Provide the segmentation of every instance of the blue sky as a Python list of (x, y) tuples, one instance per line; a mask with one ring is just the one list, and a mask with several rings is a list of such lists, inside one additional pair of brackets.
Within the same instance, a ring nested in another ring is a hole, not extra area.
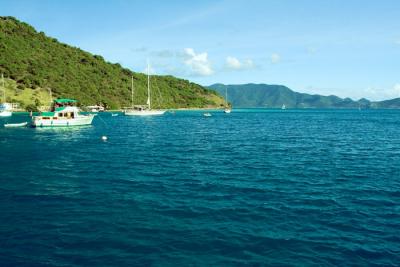
[(28, 23), (60, 41), (103, 56), (107, 61), (120, 64), (135, 71), (144, 71), (147, 57), (151, 63), (153, 72), (160, 74), (169, 74), (205, 85), (216, 83), (235, 84), (250, 83), (284, 84), (295, 91), (327, 95), (331, 94), (358, 99), (364, 97), (374, 100), (400, 97), (400, 1), (338, 1), (275, 0), (255, 1), (250, 0), (202, 1), (127, 1), (25, 0), (0, 0), (0, 16), (10, 15)]

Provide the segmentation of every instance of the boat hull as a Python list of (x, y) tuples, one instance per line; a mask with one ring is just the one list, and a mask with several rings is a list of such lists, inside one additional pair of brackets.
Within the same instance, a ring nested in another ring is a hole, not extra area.
[(11, 128), (22, 127), (26, 127), (28, 123), (26, 122), (22, 122), (24, 123), (18, 123), (8, 124), (4, 124), (4, 127), (7, 128)]
[(225, 108), (224, 113), (231, 113), (231, 109), (226, 109)]
[(32, 124), (33, 127), (67, 127), (78, 126), (89, 125), (91, 124), (94, 117), (94, 115), (83, 115), (78, 117), (69, 119), (60, 119), (56, 118), (44, 119), (41, 116), (33, 117)]
[(137, 110), (133, 110), (131, 111), (126, 111), (123, 113), (127, 116), (149, 116), (162, 115), (167, 111), (161, 110), (140, 110), (142, 111)]
[(1, 111), (0, 113), (0, 117), (8, 117), (12, 116), (12, 112), (10, 111)]

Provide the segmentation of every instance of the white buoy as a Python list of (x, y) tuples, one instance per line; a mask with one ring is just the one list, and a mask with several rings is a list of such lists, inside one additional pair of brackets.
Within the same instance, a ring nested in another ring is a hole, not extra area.
[(104, 141), (107, 141), (108, 137), (107, 139), (107, 136), (103, 136), (100, 138)]

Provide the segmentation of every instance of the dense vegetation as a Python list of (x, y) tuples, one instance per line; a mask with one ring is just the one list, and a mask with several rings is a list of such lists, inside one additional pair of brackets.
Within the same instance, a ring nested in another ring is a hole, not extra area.
[(333, 95), (329, 96), (315, 95), (295, 92), (285, 86), (279, 85), (255, 84), (232, 85), (215, 84), (208, 87), (214, 89), (222, 95), (225, 95), (225, 90), (228, 89), (228, 101), (235, 107), (257, 107), (280, 108), (283, 104), (288, 108), (400, 108), (400, 98), (377, 102), (372, 102), (366, 99), (362, 99), (355, 101), (349, 98), (341, 98)]
[[(135, 73), (123, 67), (119, 64), (113, 64), (106, 62), (100, 55), (93, 55), (80, 49), (59, 42), (55, 39), (47, 36), (42, 32), (38, 32), (31, 26), (12, 17), (0, 17), (0, 72), (6, 76), (8, 101), (19, 102), (24, 106), (39, 104), (48, 101), (45, 96), (51, 90), (54, 97), (65, 97), (78, 99), (82, 105), (104, 104), (110, 108), (118, 108), (131, 105), (131, 75), (134, 79), (134, 104), (144, 104), (146, 100), (146, 89), (147, 83), (145, 74)], [(183, 108), (206, 107), (219, 107), (224, 100), (213, 91), (191, 82), (170, 76), (154, 76), (151, 79), (154, 98), (154, 106), (160, 108)]]

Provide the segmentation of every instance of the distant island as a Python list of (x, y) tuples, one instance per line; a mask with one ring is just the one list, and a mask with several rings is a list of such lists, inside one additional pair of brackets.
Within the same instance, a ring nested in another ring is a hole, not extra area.
[(249, 84), (235, 85), (215, 84), (207, 87), (214, 90), (225, 96), (225, 90), (228, 90), (228, 99), (234, 108), (281, 108), (283, 105), (287, 108), (360, 108), (364, 109), (375, 108), (400, 108), (400, 98), (382, 101), (371, 101), (364, 98), (356, 101), (349, 98), (342, 98), (332, 95), (328, 96), (324, 96), (316, 94), (314, 95), (296, 92), (283, 85), (253, 84)]
[[(46, 36), (44, 32), (38, 32), (31, 26), (12, 17), (0, 17), (0, 73), (4, 73), (7, 96), (7, 102), (18, 103), (22, 109), (34, 109), (50, 103), (50, 91), (53, 97), (61, 97), (78, 99), (81, 105), (101, 105), (111, 109), (117, 109), (131, 105), (131, 78), (133, 75), (134, 87), (134, 104), (145, 103), (147, 97), (146, 90), (147, 83), (145, 74), (133, 72), (117, 63), (113, 64), (105, 61), (102, 56), (92, 54), (66, 44), (60, 43), (57, 39)], [(223, 106), (224, 99), (214, 91), (184, 79), (179, 79), (172, 76), (164, 76), (152, 75), (151, 80), (155, 98), (153, 102), (153, 108), (219, 108)]]

